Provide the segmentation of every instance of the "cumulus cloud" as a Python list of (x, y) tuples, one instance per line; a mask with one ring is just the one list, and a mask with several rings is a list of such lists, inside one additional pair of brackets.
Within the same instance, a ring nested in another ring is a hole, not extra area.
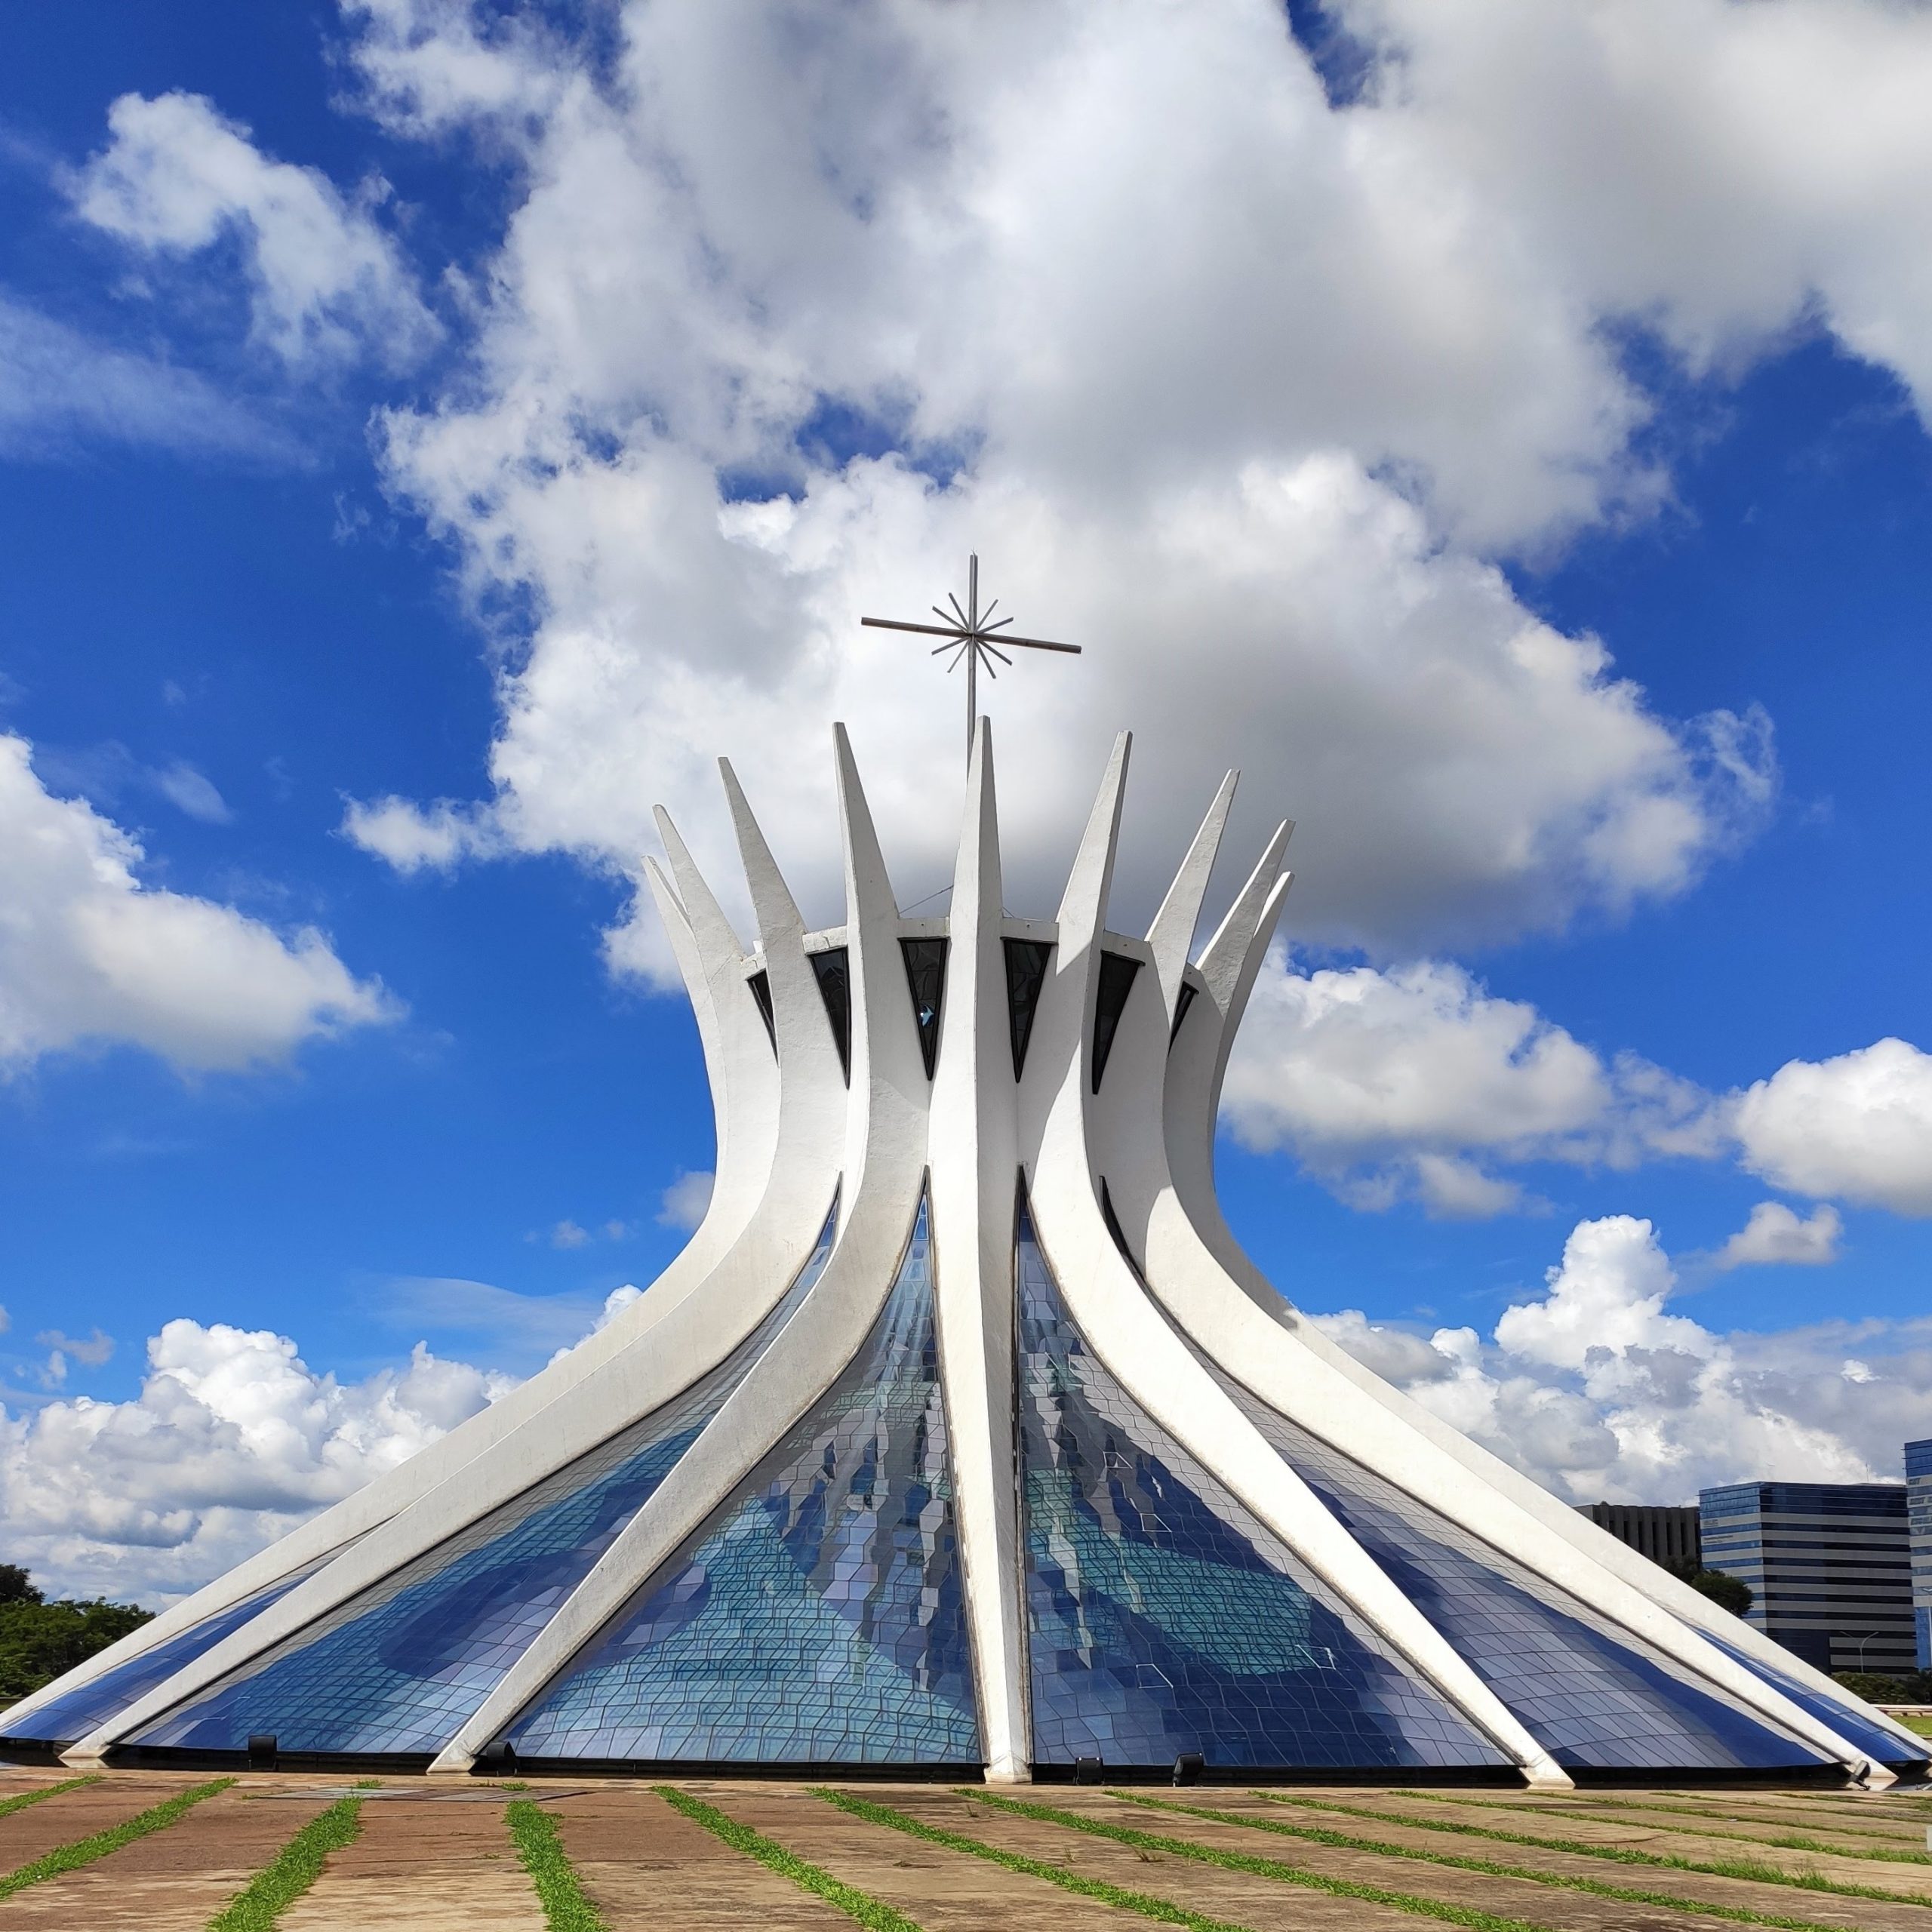
[(1932, 1216), (1932, 1057), (1902, 1040), (1890, 1038), (1821, 1063), (1793, 1060), (1737, 1097), (1732, 1121), (1747, 1167), (1776, 1186), (1809, 1196), (1830, 1196), (1916, 1217)]
[(1435, 1412), (1568, 1498), (1676, 1504), (1693, 1500), (1699, 1487), (1751, 1478), (1861, 1481), (1897, 1476), (1900, 1443), (1921, 1429), (1932, 1392), (1932, 1320), (1832, 1321), (1780, 1332), (1719, 1334), (1669, 1309), (1677, 1277), (1649, 1221), (1618, 1215), (1577, 1223), (1540, 1295), (1509, 1306), (1486, 1338), (1472, 1327), (1442, 1328), (1426, 1337), (1368, 1321), (1357, 1311), (1320, 1318), (1322, 1327), (1378, 1372), (1403, 1384)]
[[(742, 15), (685, 4), (626, 7), (593, 52), (448, 0), (364, 0), (351, 11), (368, 106), (401, 136), (471, 134), (520, 160), (522, 198), (472, 285), (469, 367), (432, 401), (386, 417), (389, 480), (456, 549), (480, 612), (530, 614), (503, 634), (490, 796), (414, 808), (392, 797), (350, 811), (348, 835), (410, 869), (501, 851), (561, 851), (631, 877), (660, 797), (688, 820), (702, 856), (731, 869), (709, 759), (727, 749), (749, 770), (808, 904), (833, 915), (826, 724), (851, 722), (909, 900), (944, 881), (957, 727), (922, 653), (855, 627), (862, 611), (922, 609), (973, 546), (1028, 624), (1090, 645), (1081, 661), (1019, 665), (998, 696), (1016, 897), (1051, 902), (1051, 874), (1115, 723), (1146, 723), (1121, 886), (1124, 917), (1152, 907), (1161, 864), (1226, 758), (1251, 773), (1243, 838), (1275, 809), (1303, 823), (1300, 931), (1389, 953), (1523, 932), (1679, 891), (1764, 817), (1777, 783), (1767, 720), (1738, 709), (1694, 720), (1661, 716), (1595, 638), (1558, 632), (1523, 606), (1491, 559), (1654, 502), (1668, 485), (1632, 452), (1652, 405), (1617, 358), (1618, 330), (1670, 316), (1677, 352), (1701, 368), (1771, 349), (1806, 315), (1810, 217), (1788, 169), (1752, 194), (1774, 297), (1696, 290), (1698, 248), (1612, 275), (1580, 232), (1543, 246), (1545, 150), (1588, 146), (1557, 107), (1497, 162), (1487, 68), (1511, 62), (1509, 37), (1475, 0), (1419, 21), (1396, 8), (1352, 23), (1387, 56), (1364, 99), (1338, 112), (1276, 8), (1254, 4), (1186, 23), (1167, 6), (997, 8), (967, 23), (942, 10)], [(1676, 15), (1713, 71), (1687, 88), (1660, 52), (1636, 62), (1618, 128), (1679, 129), (1749, 54), (1712, 0), (1654, 0), (1660, 49)], [(1533, 35), (1545, 107), (1623, 85), (1621, 44)], [(1847, 111), (1780, 41), (1761, 83), (1780, 112)], [(669, 958), (648, 913), (613, 934), (613, 964), (663, 978)], [(1928, 36), (1897, 19), (1856, 38), (1876, 77)], [(1700, 180), (1669, 211), (1723, 242), (1733, 211)], [(1909, 175), (1917, 136), (1889, 133)], [(1897, 266), (1885, 300), (1917, 300)]]
[(175, 91), (151, 99), (130, 93), (109, 108), (109, 144), (73, 177), (69, 190), (80, 217), (148, 254), (188, 257), (231, 237), (241, 243), (248, 266), (254, 336), (290, 364), (346, 356), (371, 346), (395, 362), (408, 360), (437, 332), (398, 250), (373, 218), (372, 207), (387, 191), (374, 182), (357, 202), (345, 198), (320, 171), (275, 161), (255, 148), (247, 128), (223, 116), (205, 97)]
[(348, 1385), (309, 1369), (287, 1337), (181, 1319), (169, 1321), (148, 1344), (148, 1368), (138, 1395), (125, 1402), (58, 1398), (28, 1416), (0, 1421), (0, 1517), (11, 1553), (56, 1590), (159, 1602), (188, 1591), (406, 1457), (507, 1390), (511, 1383), (415, 1347), (407, 1364)]
[(1823, 1203), (1803, 1219), (1783, 1203), (1765, 1201), (1753, 1207), (1745, 1228), (1730, 1236), (1713, 1259), (1713, 1266), (1721, 1272), (1747, 1265), (1826, 1265), (1836, 1260), (1843, 1222), (1835, 1208)]
[(1725, 1146), (1717, 1109), (1702, 1090), (1632, 1054), (1606, 1059), (1526, 1003), (1494, 996), (1458, 965), (1428, 960), (1384, 971), (1367, 966), (1297, 972), (1285, 947), (1276, 946), (1258, 980), (1229, 1064), (1223, 1117), (1238, 1140), (1255, 1151), (1292, 1150), (1309, 1171), (1358, 1204), (1379, 1208), (1409, 1197), (1444, 1217), (1481, 1217), (1534, 1205), (1517, 1183), (1488, 1171), (1491, 1164), (1549, 1160), (1625, 1169), (1657, 1155), (1715, 1155)]
[(702, 1221), (711, 1201), (715, 1177), (710, 1171), (680, 1173), (663, 1192), (657, 1220), (659, 1225), (689, 1232), (694, 1231)]
[(55, 798), (39, 783), (24, 739), (0, 733), (0, 1075), (54, 1051), (95, 1042), (125, 1041), (155, 1052), (183, 1070), (237, 1069), (284, 1058), (306, 1038), (392, 1019), (398, 1009), (377, 981), (355, 980), (319, 933), (309, 928), (285, 937), (228, 906), (142, 884), (136, 874), (144, 855), (134, 838), (80, 800)]

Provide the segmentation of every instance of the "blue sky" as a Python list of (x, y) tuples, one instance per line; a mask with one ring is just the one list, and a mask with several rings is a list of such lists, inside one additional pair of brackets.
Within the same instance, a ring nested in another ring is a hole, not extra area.
[[(0, 29), (0, 1159), (8, 1534), (61, 1581), (165, 1594), (192, 1583), (583, 1334), (616, 1287), (647, 1284), (685, 1236), (672, 1189), (712, 1158), (696, 1035), (634, 882), (659, 798), (724, 872), (712, 757), (731, 754), (816, 917), (835, 911), (829, 724), (849, 718), (909, 904), (946, 875), (958, 693), (918, 656), (856, 632), (860, 608), (919, 607), (954, 584), (969, 544), (1025, 626), (1088, 646), (992, 688), (1017, 909), (1044, 912), (1112, 730), (1138, 734), (1118, 921), (1144, 918), (1224, 761), (1245, 768), (1230, 875), (1278, 815), (1297, 818), (1297, 888), (1231, 1088), (1220, 1171), (1232, 1221), (1284, 1293), (1564, 1492), (1674, 1500), (1741, 1475), (1893, 1475), (1904, 1435), (1932, 1433), (1932, 1014), (1927, 1014), (1932, 324), (1920, 286), (1932, 143), (1897, 100), (1932, 74), (1932, 22), (1876, 5), (1645, 0), (1643, 57), (1562, 9), (1371, 0), (1282, 19), (1257, 5), (1182, 38), (1161, 8), (848, 11), (834, 22), (685, 7), (201, 6), (187, 13), (80, 3)], [(1341, 31), (1364, 79), (1326, 97), (1307, 47)]]

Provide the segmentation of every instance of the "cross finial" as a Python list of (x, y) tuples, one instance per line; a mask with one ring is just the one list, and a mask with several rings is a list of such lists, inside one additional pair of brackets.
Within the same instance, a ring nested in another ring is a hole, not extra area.
[(1013, 621), (1010, 617), (992, 620), (998, 600), (992, 600), (983, 614), (979, 605), (978, 559), (976, 552), (970, 555), (968, 602), (963, 609), (956, 595), (948, 593), (949, 609), (931, 607), (942, 621), (937, 625), (863, 617), (861, 625), (937, 636), (945, 640), (932, 649), (933, 656), (952, 652), (949, 673), (964, 660), (967, 668), (966, 751), (970, 761), (977, 719), (977, 675), (983, 663), (989, 678), (997, 678), (991, 661), (993, 657), (1011, 666), (1012, 661), (1001, 647), (1018, 647), (1080, 655), (1080, 646), (1010, 634), (1004, 629)]

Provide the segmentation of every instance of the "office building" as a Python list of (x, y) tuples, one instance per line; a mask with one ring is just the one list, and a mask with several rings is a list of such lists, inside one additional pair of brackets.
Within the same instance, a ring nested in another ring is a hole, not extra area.
[(1580, 1512), (1619, 1540), (1654, 1561), (1681, 1575), (1702, 1567), (1700, 1509), (1697, 1506), (1631, 1506), (1601, 1502), (1577, 1506)]
[(1740, 1484), (1707, 1489), (1700, 1494), (1702, 1549), (1706, 1566), (1741, 1578), (1755, 1593), (1748, 1619), (1774, 1641), (1820, 1670), (1896, 1673), (1914, 1668), (1913, 1612), (1906, 1487), (1897, 1483), (1835, 1484), (1773, 1481)]

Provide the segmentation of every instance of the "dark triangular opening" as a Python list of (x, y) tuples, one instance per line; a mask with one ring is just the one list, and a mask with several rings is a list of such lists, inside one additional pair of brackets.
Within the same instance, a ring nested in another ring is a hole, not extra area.
[(943, 1000), (949, 942), (943, 939), (903, 939), (900, 941), (926, 1076), (930, 1080), (934, 1074)]
[(757, 1005), (775, 1055), (777, 1052), (774, 1006), (768, 973), (761, 969), (749, 977), (746, 983)]
[(1101, 953), (1096, 1001), (1091, 1091), (1097, 1094), (1127, 1001), (1142, 962), (1128, 956), (1104, 951)]
[(1175, 1012), (1171, 1029), (1170, 1042), (1171, 1048), (1198, 995), (1198, 989), (1190, 983), (1183, 981), (1177, 995)]
[(1112, 1200), (1108, 1183), (1103, 1176), (1100, 1183), (1100, 1202), (1104, 1222), (1118, 1250), (1137, 1278), (1145, 1280), (1142, 1269), (1130, 1247)]
[(850, 1084), (850, 1022), (851, 1008), (848, 948), (841, 946), (808, 955), (825, 1006), (846, 1084)]
[(1003, 940), (1007, 974), (1013, 1066), (1016, 1081), (1021, 1078), (1031, 1034), (1053, 949), (1051, 943), (1009, 938)]

